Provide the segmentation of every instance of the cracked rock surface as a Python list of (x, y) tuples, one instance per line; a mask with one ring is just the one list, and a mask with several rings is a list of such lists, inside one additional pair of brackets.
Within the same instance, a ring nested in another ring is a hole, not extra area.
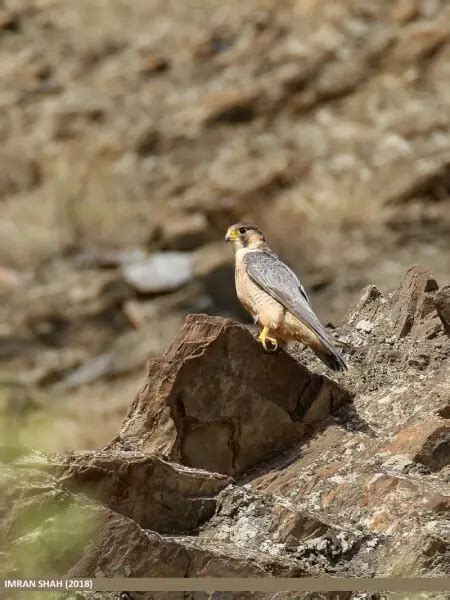
[[(7, 573), (20, 575), (23, 568), (38, 568), (52, 547), (51, 575), (96, 576), (315, 576), (323, 574), (345, 576), (448, 576), (448, 489), (450, 388), (446, 312), (439, 308), (444, 291), (426, 270), (412, 266), (398, 290), (385, 297), (372, 285), (365, 290), (360, 300), (334, 332), (345, 348), (350, 369), (331, 380), (310, 350), (294, 347), (287, 353), (265, 354), (251, 330), (224, 318), (190, 314), (165, 354), (149, 362), (146, 383), (132, 404), (117, 437), (101, 450), (47, 456), (34, 452), (4, 452), (0, 482), (2, 504), (0, 537)], [(34, 554), (31, 566), (20, 558)]]

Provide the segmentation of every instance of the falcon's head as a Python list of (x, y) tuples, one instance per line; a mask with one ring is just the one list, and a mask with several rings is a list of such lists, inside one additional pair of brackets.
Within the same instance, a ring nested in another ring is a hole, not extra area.
[(235, 248), (257, 248), (265, 244), (265, 237), (261, 230), (254, 225), (246, 223), (238, 223), (229, 227), (226, 234), (225, 239), (226, 242), (233, 242)]

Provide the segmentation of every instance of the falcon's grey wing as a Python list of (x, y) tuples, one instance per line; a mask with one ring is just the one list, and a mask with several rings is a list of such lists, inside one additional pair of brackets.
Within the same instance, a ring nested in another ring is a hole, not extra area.
[(331, 339), (313, 311), (309, 299), (297, 277), (275, 254), (267, 251), (247, 252), (243, 258), (245, 267), (251, 279), (292, 313), (315, 333), (324, 345), (326, 349), (336, 360), (337, 368), (342, 369), (346, 368), (345, 362), (338, 351), (334, 347)]

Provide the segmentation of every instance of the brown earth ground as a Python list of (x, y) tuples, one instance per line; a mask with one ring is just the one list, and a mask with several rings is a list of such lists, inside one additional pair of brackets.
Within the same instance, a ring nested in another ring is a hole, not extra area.
[[(132, 398), (143, 382), (145, 359), (162, 353), (189, 312), (202, 312), (245, 319), (234, 298), (231, 256), (221, 243), (226, 227), (239, 219), (254, 220), (265, 230), (272, 245), (300, 275), (323, 322), (338, 322), (369, 282), (385, 293), (396, 287), (411, 263), (426, 266), (441, 285), (448, 282), (450, 245), (450, 5), (444, 0), (308, 0), (211, 2), (186, 0), (7, 0), (0, 4), (0, 394), (2, 437), (47, 450), (99, 447), (114, 436)], [(176, 251), (178, 282), (154, 281), (154, 270), (145, 286), (132, 267), (150, 254), (162, 251), (163, 273), (170, 271), (166, 251)]]

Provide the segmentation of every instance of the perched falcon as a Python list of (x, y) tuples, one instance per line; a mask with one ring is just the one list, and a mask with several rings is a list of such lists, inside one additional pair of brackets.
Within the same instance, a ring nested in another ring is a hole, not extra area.
[(282, 262), (266, 243), (264, 235), (256, 226), (244, 223), (239, 223), (229, 227), (224, 241), (233, 243), (235, 254), (235, 281), (238, 298), (247, 310), (263, 328), (258, 338), (268, 351), (267, 341), (271, 344), (273, 351), (278, 347), (278, 342), (298, 341), (309, 346), (318, 357), (332, 370), (342, 371), (348, 368), (339, 351), (334, 348), (331, 338), (314, 313), (309, 299), (301, 283), (293, 271)]

